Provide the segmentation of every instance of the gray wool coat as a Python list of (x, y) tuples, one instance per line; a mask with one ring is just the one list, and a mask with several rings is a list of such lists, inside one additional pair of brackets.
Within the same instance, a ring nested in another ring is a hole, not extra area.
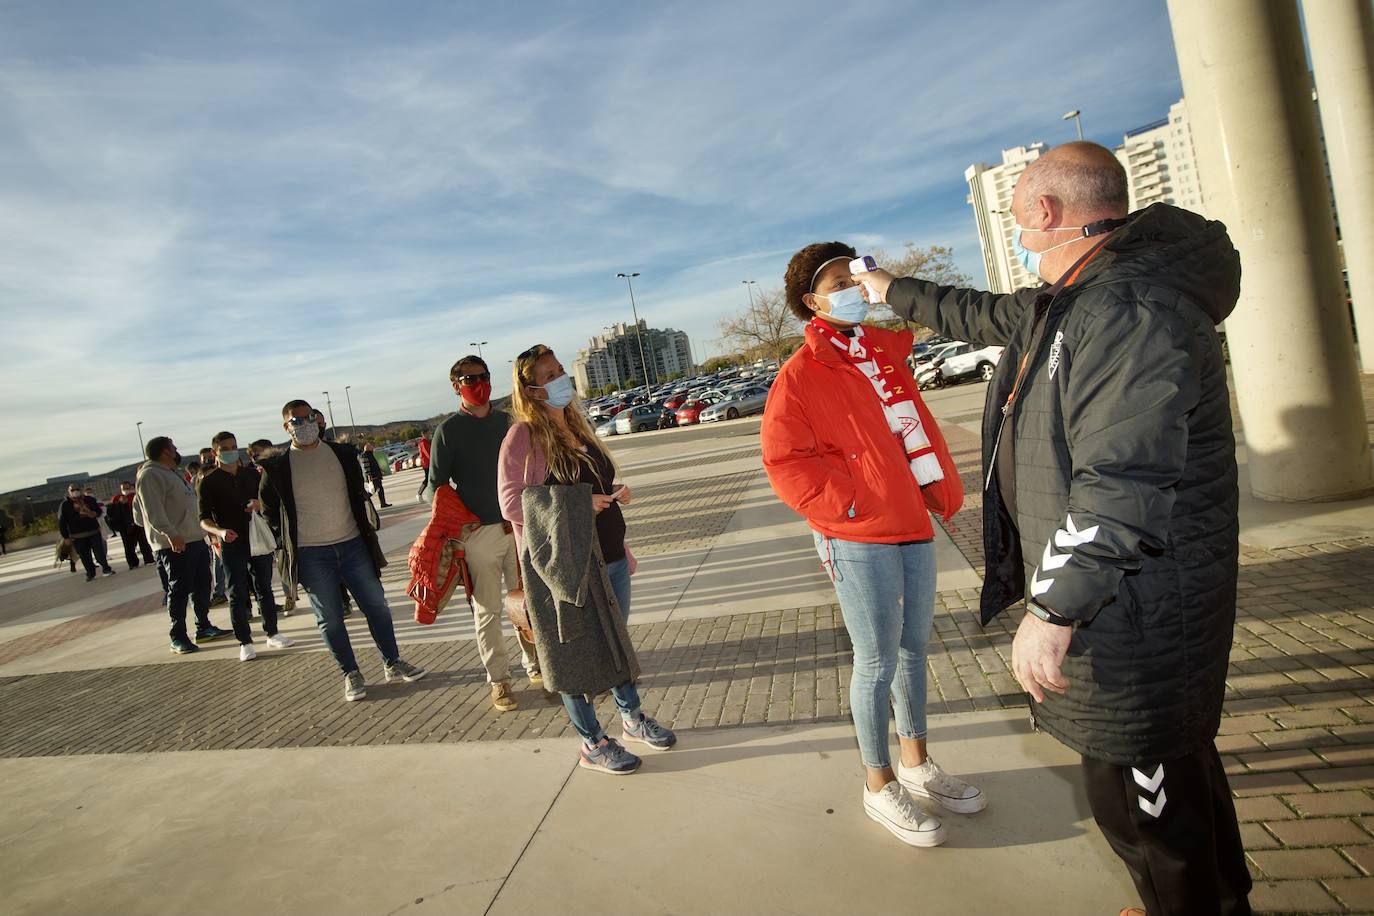
[(640, 666), (613, 591), (597, 538), (590, 484), (529, 486), (522, 493), (524, 520), (521, 560), (526, 599), (540, 667), (548, 689), (564, 693), (594, 695), (640, 677)]

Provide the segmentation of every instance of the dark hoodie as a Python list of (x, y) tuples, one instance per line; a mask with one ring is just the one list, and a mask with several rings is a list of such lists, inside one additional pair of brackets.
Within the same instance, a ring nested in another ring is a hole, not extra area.
[[(1031, 710), (1047, 731), (1086, 756), (1124, 765), (1171, 759), (1204, 747), (1216, 734), (1234, 622), (1238, 543), (1236, 462), (1224, 362), (1215, 326), (1236, 307), (1241, 266), (1223, 225), (1159, 203), (1133, 215), (1052, 304), (1042, 288), (1001, 296), (907, 279), (895, 281), (887, 297), (896, 313), (959, 339), (1007, 347), (988, 391), (983, 425), (985, 581), (981, 599), (983, 623), (1024, 597), (1079, 622), (1063, 668), (1072, 685), (1066, 697), (1052, 694)], [(1024, 356), (1025, 376), (1003, 427), (1003, 409)], [(1013, 467), (993, 473), (995, 456)], [(997, 449), (998, 434), (1010, 438), (1010, 448)], [(1004, 499), (1000, 479), (1015, 489)]]

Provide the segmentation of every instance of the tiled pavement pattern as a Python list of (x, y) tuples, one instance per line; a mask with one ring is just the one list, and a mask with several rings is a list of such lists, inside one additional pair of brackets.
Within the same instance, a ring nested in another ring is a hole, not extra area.
[[(1220, 746), (1232, 778), (1256, 887), (1251, 900), (1258, 911), (1374, 912), (1374, 541), (1374, 537), (1280, 550), (1243, 550), (1237, 627)], [(560, 706), (523, 684), (520, 712), (501, 716), (490, 709), (473, 641), (407, 645), (406, 657), (431, 669), (430, 677), (413, 685), (370, 685), (370, 702), (342, 704), (338, 677), (325, 653), (265, 655), (250, 666), (232, 660), (0, 678), (0, 756), (511, 739), (571, 733)], [(850, 647), (836, 608), (824, 607), (632, 626), (644, 666), (645, 707), (679, 728), (823, 720), (846, 716)], [(976, 588), (938, 593), (930, 663), (932, 713), (1020, 706), (1025, 702), (1008, 669), (1011, 637), (1021, 612), (1006, 613), (984, 630), (975, 623)], [(635, 542), (645, 554), (718, 536), (753, 477), (753, 473), (681, 480), (636, 492)], [(946, 430), (970, 495), (950, 534), (972, 564), (981, 568), (977, 440), (951, 424)], [(379, 682), (379, 665), (362, 631), (356, 637), (366, 676)], [(614, 705), (603, 696), (598, 708), (604, 722), (613, 721)]]

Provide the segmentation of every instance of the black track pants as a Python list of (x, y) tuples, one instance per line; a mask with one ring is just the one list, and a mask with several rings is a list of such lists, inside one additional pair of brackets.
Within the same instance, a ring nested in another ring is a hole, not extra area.
[(1251, 886), (1230, 789), (1215, 745), (1211, 745), (1176, 760), (1132, 766), (1120, 766), (1084, 757), (1082, 763), (1086, 790), (1095, 820), (1113, 848), (1126, 865), (1149, 916), (1181, 916), (1185, 914), (1250, 914), (1248, 895)]

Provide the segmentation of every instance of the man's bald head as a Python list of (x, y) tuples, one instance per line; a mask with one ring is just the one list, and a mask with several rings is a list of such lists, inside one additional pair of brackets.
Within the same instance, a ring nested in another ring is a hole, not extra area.
[(1029, 165), (1018, 183), (1017, 191), (1023, 206), (1033, 205), (1040, 198), (1052, 198), (1062, 210), (1064, 222), (1083, 224), (1101, 219), (1125, 217), (1128, 211), (1127, 177), (1124, 169), (1111, 151), (1098, 144), (1085, 141), (1075, 141), (1056, 147)]

